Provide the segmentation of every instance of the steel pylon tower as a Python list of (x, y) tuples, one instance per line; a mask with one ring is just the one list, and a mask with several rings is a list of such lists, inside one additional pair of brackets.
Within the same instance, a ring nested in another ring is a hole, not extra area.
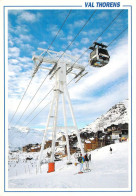
[[(60, 60), (59, 56), (62, 53), (49, 50), (41, 49), (39, 50), (43, 50), (43, 52), (40, 56), (33, 55), (33, 59), (35, 66), (34, 73), (36, 73), (41, 65), (44, 61), (45, 62), (49, 64), (53, 64), (54, 65), (50, 68), (46, 66), (42, 68), (49, 70), (50, 79), (54, 78), (55, 79), (55, 83), (53, 91), (53, 97), (51, 102), (48, 116), (41, 147), (38, 164), (38, 168), (40, 168), (41, 161), (45, 143), (47, 132), (47, 131), (51, 129), (52, 131), (52, 148), (51, 153), (50, 163), (54, 163), (55, 146), (56, 138), (56, 134), (58, 129), (61, 130), (61, 129), (65, 131), (66, 142), (67, 146), (67, 152), (68, 162), (70, 162), (70, 151), (68, 134), (68, 130), (73, 129), (77, 132), (76, 133), (80, 149), (81, 149), (81, 153), (84, 154), (84, 150), (82, 145), (78, 128), (74, 114), (73, 109), (70, 98), (67, 86), (67, 75), (71, 73), (72, 74), (74, 74), (74, 78), (78, 79), (77, 80), (77, 81), (87, 73), (84, 73), (85, 69), (83, 65), (75, 64), (65, 58), (66, 59)], [(62, 98), (63, 113), (64, 121), (64, 126), (62, 127), (57, 126), (58, 112), (59, 101), (60, 95)], [(73, 126), (72, 127), (68, 126), (67, 120), (66, 107), (66, 99), (67, 97), (67, 102), (69, 106), (70, 111), (73, 122)], [(74, 57), (65, 54), (64, 56), (70, 58), (70, 60), (75, 61)], [(44, 52), (49, 53), (47, 57), (42, 57), (42, 55)], [(52, 127), (50, 124), (52, 120)]]

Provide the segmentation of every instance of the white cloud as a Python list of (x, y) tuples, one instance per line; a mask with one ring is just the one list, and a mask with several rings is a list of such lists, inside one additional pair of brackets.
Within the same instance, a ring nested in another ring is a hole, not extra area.
[(100, 13), (98, 15), (97, 13), (97, 18), (100, 19), (105, 19), (110, 15), (105, 11), (104, 11)]
[(81, 27), (85, 24), (86, 20), (77, 20), (79, 21), (74, 21), (73, 24), (69, 24), (68, 27), (72, 29), (77, 27)]
[(32, 36), (31, 35), (27, 35), (21, 34), (19, 35), (19, 39), (23, 40), (21, 41), (26, 41), (27, 42), (32, 40)]
[[(56, 36), (56, 35), (58, 32), (60, 28), (59, 29), (58, 25), (50, 25), (52, 26), (48, 27), (48, 30), (52, 36)], [(64, 34), (63, 30), (60, 30), (59, 35), (61, 38), (62, 39), (64, 35)]]
[(11, 47), (13, 47), (14, 44), (12, 40), (10, 38), (8, 42)]
[(21, 62), (25, 63), (32, 62), (32, 59), (28, 57), (20, 57), (17, 59)]
[(38, 44), (40, 45), (46, 45), (48, 43), (45, 41), (43, 41)]
[(40, 19), (41, 15), (40, 13), (36, 13), (36, 14), (26, 11), (23, 11), (18, 17), (17, 21), (20, 22), (20, 21), (24, 21), (33, 23), (36, 22)]
[(27, 26), (22, 24), (20, 25), (18, 25), (13, 28), (13, 27), (9, 21), (8, 29), (10, 34), (11, 33), (16, 33), (14, 34), (19, 35), (24, 33), (28, 33), (29, 31)]
[(72, 37), (74, 36), (71, 35), (67, 36), (68, 41), (69, 40), (72, 40), (74, 38)]
[(21, 46), (22, 48), (28, 50), (26, 51), (31, 52), (30, 55), (34, 52), (34, 47), (32, 45), (28, 44), (22, 44)]
[[(82, 79), (76, 86), (74, 86), (70, 89), (71, 95), (72, 98), (75, 99), (82, 99), (82, 98), (88, 91), (88, 89), (93, 90), (97, 89), (100, 87), (104, 86), (104, 85), (116, 80), (120, 77), (127, 73), (128, 73), (128, 49), (127, 44), (125, 38), (122, 45), (120, 42), (118, 46), (113, 51), (112, 49), (111, 58), (109, 64), (102, 68), (92, 68), (90, 66), (90, 73), (87, 77)], [(97, 71), (94, 71), (91, 75), (91, 69), (94, 70), (94, 69)]]
[[(127, 73), (128, 66), (127, 45), (125, 38), (123, 41), (118, 44), (118, 46), (111, 51), (111, 59), (109, 65), (99, 69), (89, 67), (90, 72), (87, 77), (82, 79), (81, 81), (70, 88), (69, 93), (70, 91), (70, 96), (73, 100), (73, 106), (75, 113), (76, 118), (77, 116), (77, 121), (81, 119), (85, 122), (90, 123), (90, 119), (94, 119), (99, 114), (104, 112), (117, 102), (127, 97), (127, 81), (119, 84), (115, 86), (111, 86), (111, 89), (106, 91), (108, 92), (102, 96), (94, 98), (90, 93), (103, 87), (107, 84), (115, 81), (120, 77)], [(9, 71), (9, 104), (10, 106), (9, 111), (10, 119), (15, 110), (30, 80), (30, 76), (32, 72), (33, 63), (30, 58), (24, 57), (17, 57), (16, 60), (19, 61), (16, 65), (14, 60), (10, 60)], [(31, 88), (28, 90), (27, 95), (23, 101), (23, 103), (21, 106), (15, 119), (16, 122), (21, 114), (40, 85), (44, 78), (46, 74), (43, 70), (39, 70), (31, 85)], [(32, 110), (43, 98), (47, 92), (51, 89), (53, 81), (47, 80), (33, 101), (29, 108), (24, 117), (25, 117), (29, 114)], [(43, 113), (34, 120), (30, 126), (36, 123), (40, 124), (45, 123), (48, 112), (46, 109)], [(84, 52), (86, 48), (78, 49), (76, 48), (67, 52), (73, 56), (80, 56)], [(52, 97), (48, 97), (35, 112), (33, 116), (37, 114)], [(22, 68), (29, 68), (30, 72), (26, 71), (22, 72)], [(84, 58), (88, 58), (88, 53), (86, 53)], [(83, 58), (80, 60), (84, 61)], [(29, 120), (32, 118), (31, 116)]]
[(82, 44), (86, 44), (90, 43), (90, 39), (88, 38), (82, 38), (81, 41)]
[(77, 112), (81, 111), (93, 114), (94, 111), (98, 113), (99, 112), (103, 112), (110, 108), (111, 106), (127, 98), (128, 98), (128, 85), (127, 81), (120, 83), (114, 86), (111, 86), (111, 88), (107, 90), (107, 91), (103, 96), (97, 97), (88, 97), (87, 101), (85, 98), (85, 102), (81, 104), (75, 104), (75, 107)]
[(9, 59), (9, 64), (17, 64), (19, 61), (16, 59)]
[(20, 54), (20, 49), (16, 47), (10, 47), (8, 52), (8, 56), (11, 57), (18, 57)]

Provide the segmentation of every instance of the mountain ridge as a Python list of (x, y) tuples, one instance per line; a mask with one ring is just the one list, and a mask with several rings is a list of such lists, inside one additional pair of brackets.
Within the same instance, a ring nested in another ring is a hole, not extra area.
[[(80, 132), (80, 133), (85, 131), (90, 132), (96, 132), (99, 130), (105, 131), (104, 130), (104, 128), (106, 128), (112, 124), (117, 124), (115, 125), (121, 124), (128, 123), (128, 100), (124, 100), (124, 101), (118, 103), (111, 107), (106, 113), (102, 115), (93, 122), (90, 124), (79, 130)], [(21, 129), (23, 128), (18, 129), (14, 127), (10, 127), (12, 128), (9, 128), (8, 132), (9, 148), (12, 149), (20, 147), (20, 148), (28, 144), (32, 144), (41, 143), (42, 141), (44, 130), (26, 129), (28, 130)], [(58, 132), (57, 134), (57, 138), (61, 137), (61, 136), (65, 134), (62, 132), (63, 133)], [(49, 137), (46, 139), (48, 140), (51, 138)], [(74, 132), (70, 134), (72, 135)]]
[(128, 117), (128, 99), (125, 100), (116, 104), (109, 109), (106, 113), (102, 115), (93, 122), (82, 129), (81, 128), (80, 132), (86, 131), (93, 132), (91, 131), (96, 132), (99, 130), (105, 131), (104, 130), (104, 128), (106, 128), (112, 124), (116, 124), (115, 125), (127, 123), (129, 122)]

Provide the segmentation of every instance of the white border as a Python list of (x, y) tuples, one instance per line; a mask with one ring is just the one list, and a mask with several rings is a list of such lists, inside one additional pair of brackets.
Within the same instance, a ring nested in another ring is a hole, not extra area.
[[(9, 105), (5, 104), (5, 111), (6, 115), (5, 120), (6, 120), (5, 133), (5, 145), (6, 153), (5, 157), (6, 161), (5, 176), (6, 180), (5, 183), (6, 191), (38, 191), (81, 191), (102, 191), (130, 191), (131, 189), (131, 164), (129, 164), (129, 170), (128, 168), (129, 174), (129, 187), (127, 188), (94, 188), (96, 189), (88, 188), (69, 188), (65, 189), (59, 188), (54, 189), (48, 188), (43, 189), (36, 188), (38, 189), (14, 188), (8, 188), (8, 157), (8, 146), (7, 148), (8, 140), (8, 106)], [(53, 8), (47, 7), (39, 7), (35, 8), (31, 7), (16, 7), (6, 7), (5, 10), (5, 43), (6, 49), (5, 60), (6, 58), (5, 65), (5, 71), (6, 75), (5, 80), (5, 92), (6, 90), (5, 99), (5, 103), (8, 103), (8, 82), (7, 84), (8, 78), (7, 74), (8, 72), (8, 19), (7, 14), (8, 16), (8, 10), (28, 10), (33, 9), (35, 10), (40, 9), (44, 10), (48, 9), (52, 10)], [(128, 67), (129, 71), (129, 77), (128, 86), (130, 87), (130, 86), (131, 84), (131, 48), (131, 28), (129, 27), (128, 41), (129, 45), (129, 54), (128, 58), (129, 63)], [(120, 7), (117, 9), (128, 9), (129, 17), (129, 24), (131, 24), (131, 11), (129, 8), (125, 7)], [(131, 162), (131, 143), (129, 139), (129, 162)], [(129, 98), (129, 119), (131, 119), (131, 103)], [(131, 97), (131, 88), (130, 88), (129, 88), (129, 97)], [(81, 9), (83, 8), (68, 8), (66, 7), (66, 9)], [(129, 123), (129, 130), (131, 130), (131, 123)], [(65, 8), (57, 8), (55, 7), (54, 9), (65, 9)], [(130, 139), (131, 137), (131, 132), (130, 134)]]

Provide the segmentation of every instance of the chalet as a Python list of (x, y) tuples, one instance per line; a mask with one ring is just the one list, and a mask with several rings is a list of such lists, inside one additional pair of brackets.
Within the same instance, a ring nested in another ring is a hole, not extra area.
[(35, 145), (30, 148), (30, 152), (39, 152), (41, 148), (41, 145)]
[(114, 140), (111, 139), (111, 134), (109, 133), (108, 132), (105, 136), (105, 147), (107, 145), (114, 144)]
[(104, 137), (105, 135), (106, 134), (102, 132), (104, 131), (99, 130), (95, 133), (95, 137), (99, 138), (97, 139)]
[(119, 128), (121, 131), (121, 137), (129, 138), (128, 137), (128, 123), (124, 123), (126, 124), (119, 124)]
[(48, 142), (47, 140), (44, 146), (44, 149), (46, 149), (52, 146), (52, 140), (49, 140)]
[(109, 134), (110, 134), (111, 139), (116, 140), (117, 140), (121, 137), (122, 137), (128, 138), (128, 123), (123, 123), (125, 124), (121, 124), (115, 125), (113, 124), (105, 129), (104, 131)]
[(116, 140), (118, 140), (120, 137), (121, 131), (117, 130), (115, 132), (114, 130), (111, 134), (111, 139)]
[(39, 152), (41, 148), (41, 147), (38, 143), (36, 144), (29, 144), (23, 147), (23, 152)]
[(92, 138), (85, 140), (84, 145), (84, 150), (86, 151), (90, 151), (95, 149), (98, 148), (98, 138), (96, 137), (97, 138)]
[(69, 135), (69, 143), (70, 147), (73, 147), (77, 142), (77, 137), (74, 133), (73, 135)]
[[(72, 154), (76, 152), (77, 152), (77, 147), (75, 146), (70, 146), (70, 154)], [(65, 153), (67, 156), (67, 146), (65, 144)]]
[(113, 124), (109, 126), (105, 129), (105, 132), (110, 132), (118, 130), (118, 125), (115, 125)]
[(31, 147), (34, 145), (31, 144), (29, 144), (23, 147), (23, 152), (30, 152)]
[[(70, 154), (72, 154), (76, 152), (77, 152), (77, 138), (76, 134), (71, 135), (67, 136), (69, 137), (69, 144), (70, 150)], [(67, 147), (65, 144), (65, 154), (67, 154)]]
[(87, 139), (89, 137), (88, 132), (84, 131), (86, 132), (81, 132), (80, 134), (80, 138), (83, 139)]
[(86, 140), (84, 143), (84, 149), (87, 153), (87, 151), (91, 151), (92, 150), (91, 141), (90, 140)]

